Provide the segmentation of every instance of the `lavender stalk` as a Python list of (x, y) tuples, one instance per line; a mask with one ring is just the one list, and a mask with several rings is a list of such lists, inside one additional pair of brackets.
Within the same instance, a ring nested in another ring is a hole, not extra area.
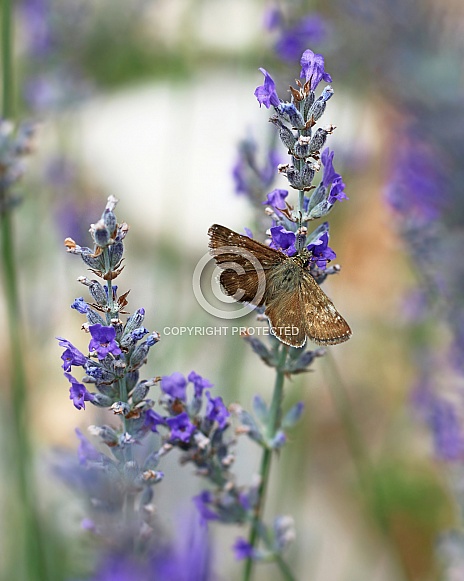
[[(62, 356), (64, 375), (70, 383), (70, 398), (77, 410), (85, 409), (87, 403), (107, 409), (120, 419), (116, 425), (91, 426), (90, 433), (101, 441), (105, 453), (96, 450), (80, 431), (76, 430), (80, 442), (78, 454), (79, 461), (65, 457), (56, 466), (58, 474), (88, 499), (88, 515), (82, 524), (102, 541), (104, 551), (95, 581), (118, 561), (149, 575), (152, 570), (164, 580), (163, 570), (173, 567), (184, 579), (186, 563), (173, 561), (176, 548), (163, 538), (154, 502), (155, 498), (154, 488), (162, 482), (164, 475), (158, 468), (164, 456), (177, 447), (183, 453), (182, 462), (193, 462), (201, 473), (222, 489), (230, 480), (228, 469), (231, 463), (230, 442), (225, 441), (225, 432), (229, 426), (229, 413), (220, 397), (212, 397), (209, 389), (214, 385), (192, 370), (186, 378), (178, 371), (168, 376), (140, 379), (140, 373), (151, 349), (160, 339), (158, 332), (149, 332), (143, 325), (146, 311), (141, 307), (131, 314), (126, 311), (128, 293), (119, 294), (114, 281), (121, 274), (125, 239), (128, 229), (126, 223), (118, 223), (114, 211), (117, 201), (111, 195), (101, 219), (90, 228), (94, 244), (93, 249), (80, 246), (70, 237), (64, 241), (69, 253), (79, 255), (87, 267), (106, 284), (82, 276), (77, 280), (87, 287), (93, 302), (88, 304), (83, 297), (76, 298), (71, 307), (87, 317), (87, 321), (82, 327), (90, 336), (87, 356), (63, 337), (58, 337), (60, 346), (64, 348)], [(204, 550), (194, 558), (203, 561), (197, 572), (199, 580), (208, 581), (210, 574), (209, 546), (206, 533), (191, 528), (192, 541), (201, 537)], [(150, 389), (159, 387), (160, 393), (156, 400), (148, 398)], [(73, 368), (85, 373), (81, 382), (74, 377)]]
[(2, 119), (0, 125), (1, 162), (0, 191), (1, 266), (6, 298), (10, 351), (12, 426), (13, 433), (11, 455), (11, 463), (15, 468), (15, 481), (14, 488), (17, 492), (19, 525), (18, 530), (20, 550), (24, 569), (13, 564), (12, 576), (25, 574), (29, 580), (48, 580), (45, 552), (42, 543), (31, 467), (32, 457), (29, 429), (26, 415), (28, 397), (24, 362), (22, 354), (24, 353), (18, 289), (18, 280), (13, 235), (12, 211), (15, 204), (12, 188), (22, 173), (21, 158), (30, 151), (30, 142), (33, 132), (31, 126), (23, 125), (16, 132), (10, 120), (14, 115), (13, 18), (13, 4), (11, 0), (5, 0), (2, 4), (2, 40), (1, 44), (2, 78)]
[[(259, 528), (263, 519), (264, 506), (271, 465), (273, 449), (269, 447), (265, 447), (262, 455), (261, 464), (259, 475), (259, 485), (257, 493), (257, 499), (252, 520), (249, 539), (248, 542), (253, 551), (259, 539)], [(284, 380), (284, 371), (288, 348), (287, 346), (281, 344), (278, 359), (278, 365), (276, 368), (276, 375), (272, 401), (269, 416), (269, 420), (267, 428), (267, 436), (269, 440), (273, 440), (277, 433), (280, 421), (282, 407)], [(295, 579), (286, 563), (281, 557), (276, 561), (285, 579), (289, 581)], [(247, 581), (251, 580), (254, 563), (253, 557), (249, 556), (246, 560), (243, 579)]]
[[(297, 206), (293, 208), (287, 201), (288, 191), (276, 189), (269, 193), (264, 203), (269, 205), (265, 212), (274, 220), (270, 231), (270, 245), (291, 257), (306, 251), (309, 259), (307, 267), (319, 284), (329, 275), (338, 272), (339, 268), (327, 268), (327, 263), (335, 257), (335, 253), (328, 245), (328, 223), (324, 223), (309, 234), (306, 224), (329, 213), (336, 202), (345, 198), (343, 181), (332, 165), (334, 154), (327, 148), (321, 152), (327, 137), (334, 130), (332, 126), (311, 131), (325, 111), (326, 104), (333, 94), (331, 86), (326, 86), (317, 100), (314, 92), (321, 80), (331, 81), (330, 75), (325, 72), (323, 56), (306, 49), (301, 58), (302, 71), (301, 76), (307, 79), (305, 83), (298, 82), (298, 89), (290, 88), (292, 102), (283, 102), (276, 93), (274, 81), (266, 70), (260, 69), (265, 78), (264, 84), (256, 89), (255, 94), (260, 104), (274, 108), (275, 114), (269, 120), (277, 127), (279, 136), (291, 157), (290, 163), (278, 165), (278, 171), (286, 176), (291, 187), (298, 191)], [(290, 424), (303, 412), (301, 404), (282, 419), (284, 376), (304, 371), (324, 351), (300, 351), (301, 343), (293, 347), (278, 343), (274, 338), (271, 352), (258, 338), (246, 337), (253, 349), (264, 362), (276, 368), (276, 377), (271, 405), (267, 413), (264, 402), (255, 409), (265, 420), (261, 443), (263, 450), (256, 498), (252, 514), (249, 541), (241, 543), (241, 554), (246, 558), (243, 580), (251, 581), (254, 563), (261, 556), (257, 546), (259, 539), (269, 549), (284, 578), (288, 580), (294, 579), (293, 574), (281, 555), (283, 545), (279, 551), (268, 542), (269, 535), (263, 522), (264, 503), (269, 479), (272, 453), (285, 442), (286, 417), (292, 417)], [(315, 190), (311, 183), (322, 164), (324, 168), (322, 181)], [(335, 343), (348, 338), (348, 333), (344, 338), (337, 336), (335, 340), (329, 339), (327, 343)], [(253, 425), (251, 420), (242, 414), (248, 424)], [(251, 200), (256, 203), (255, 196), (251, 195)], [(286, 344), (285, 338), (279, 337)]]

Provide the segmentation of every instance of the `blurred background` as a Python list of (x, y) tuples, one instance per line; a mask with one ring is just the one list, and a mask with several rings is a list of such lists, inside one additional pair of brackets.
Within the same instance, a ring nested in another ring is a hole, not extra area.
[[(32, 437), (40, 516), (56, 579), (81, 579), (89, 573), (88, 554), (91, 542), (79, 526), (85, 512), (78, 498), (56, 479), (51, 470), (54, 449), (77, 449), (75, 430), (103, 421), (96, 407), (78, 412), (69, 402), (56, 336), (64, 336), (83, 351), (82, 317), (68, 307), (84, 291), (75, 279), (86, 274), (83, 262), (65, 252), (63, 238), (70, 236), (83, 246), (91, 245), (88, 227), (99, 219), (109, 194), (118, 197), (117, 218), (129, 224), (124, 273), (117, 279), (121, 293), (131, 288), (128, 310), (147, 309), (146, 326), (162, 333), (166, 327), (227, 325), (202, 310), (192, 292), (192, 270), (207, 250), (207, 230), (215, 221), (242, 233), (247, 226), (263, 241), (262, 209), (245, 194), (237, 194), (233, 174), (241, 141), (252, 136), (263, 161), (274, 130), (252, 93), (263, 82), (258, 67), (265, 67), (277, 82), (281, 99), (300, 72), (299, 59), (306, 47), (323, 54), (335, 93), (322, 122), (338, 127), (327, 143), (335, 152), (335, 167), (343, 176), (349, 201), (337, 204), (330, 217), (331, 242), (343, 271), (323, 286), (353, 329), (353, 338), (316, 361), (312, 371), (286, 383), (287, 402), (305, 401), (305, 415), (273, 468), (267, 515), (292, 514), (298, 535), (288, 554), (299, 579), (315, 581), (409, 580), (464, 579), (460, 551), (441, 550), (444, 532), (459, 526), (462, 393), (462, 261), (464, 124), (463, 73), (464, 4), (455, 0), (438, 3), (426, 0), (380, 0), (284, 1), (275, 4), (248, 0), (133, 0), (129, 2), (74, 0), (22, 0), (15, 5), (16, 118), (39, 121), (36, 146), (19, 189), (22, 199), (13, 216), (28, 382), (28, 428)], [(254, 393), (270, 400), (274, 375), (238, 336), (165, 336), (152, 352), (146, 374), (161, 375), (194, 370), (214, 383), (216, 395), (249, 409)], [(157, 508), (168, 530), (204, 484), (173, 455), (164, 460), (165, 482), (157, 488)], [(215, 569), (220, 579), (240, 579), (240, 569), (230, 548), (241, 530), (214, 526)], [(248, 484), (258, 467), (259, 449), (248, 441), (238, 441), (237, 479)], [(7, 339), (0, 341), (1, 415), (8, 410), (10, 361)], [(3, 517), (1, 561), (12, 564), (15, 557), (5, 542), (13, 525)], [(281, 578), (270, 564), (257, 567), (256, 580)], [(6, 478), (0, 489), (2, 514), (7, 516), (10, 493)], [(0, 302), (1, 328), (6, 329), (6, 305)], [(8, 474), (11, 464), (4, 460), (1, 473)], [(252, 314), (242, 324), (256, 325)], [(282, 177), (272, 187), (286, 187)]]

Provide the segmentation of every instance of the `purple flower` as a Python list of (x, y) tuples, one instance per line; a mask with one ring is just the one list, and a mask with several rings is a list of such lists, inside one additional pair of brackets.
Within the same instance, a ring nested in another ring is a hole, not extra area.
[(329, 148), (325, 148), (321, 155), (321, 160), (324, 167), (322, 182), (322, 185), (326, 188), (331, 187), (328, 198), (328, 203), (332, 205), (338, 200), (347, 199), (347, 197), (344, 193), (345, 184), (343, 183), (341, 175), (334, 170), (333, 163), (334, 151), (331, 152)]
[(78, 452), (79, 463), (82, 465), (86, 465), (90, 461), (99, 461), (101, 458), (101, 453), (96, 450), (84, 436), (80, 429), (76, 428), (75, 432), (79, 440)]
[(339, 176), (333, 181), (331, 189), (328, 198), (328, 204), (334, 204), (336, 200), (340, 201), (344, 199), (348, 199), (344, 193), (345, 185), (343, 181), (341, 176)]
[(173, 542), (169, 543), (165, 539), (161, 542), (155, 544), (151, 553), (144, 558), (120, 550), (106, 555), (100, 562), (96, 575), (90, 581), (211, 581), (216, 578), (212, 571), (211, 544), (207, 527), (198, 526), (198, 516), (195, 512), (190, 518), (183, 518), (178, 524), (173, 538)]
[[(451, 346), (450, 354), (450, 359), (454, 367), (460, 374), (464, 374), (464, 359), (462, 356), (464, 349), (464, 312), (461, 310), (456, 312), (452, 309), (449, 323), (454, 335), (454, 339)], [(459, 248), (462, 246), (459, 242)]]
[(257, 87), (254, 93), (260, 105), (264, 104), (266, 108), (270, 108), (271, 105), (275, 107), (279, 107), (280, 101), (275, 89), (275, 83), (269, 73), (263, 68), (258, 69), (262, 72), (265, 77), (263, 85)]
[(103, 326), (99, 324), (89, 326), (89, 330), (92, 336), (92, 339), (89, 344), (89, 352), (96, 352), (99, 360), (104, 359), (110, 352), (113, 356), (117, 356), (121, 354), (121, 350), (115, 340), (116, 334), (116, 330), (111, 326)]
[(85, 301), (83, 297), (80, 297), (75, 299), (73, 303), (71, 304), (71, 308), (76, 310), (81, 314), (85, 314), (88, 312), (89, 308), (88, 304)]
[(59, 345), (66, 348), (61, 357), (63, 361), (62, 369), (66, 372), (71, 371), (71, 366), (85, 366), (88, 360), (82, 353), (67, 340), (61, 337), (56, 337), (59, 341)]
[(262, 193), (270, 188), (277, 174), (277, 167), (282, 161), (281, 157), (275, 149), (269, 149), (266, 154), (264, 164), (261, 166), (257, 159), (257, 144), (253, 136), (249, 136), (239, 142), (237, 160), (233, 168), (233, 178), (235, 186), (235, 192), (238, 194), (244, 194), (255, 200), (262, 198)]
[(185, 378), (180, 372), (175, 372), (169, 376), (163, 376), (161, 382), (161, 390), (168, 395), (175, 399), (178, 399), (182, 401), (186, 401), (186, 390), (187, 382)]
[(336, 258), (336, 254), (328, 245), (329, 236), (328, 232), (324, 232), (318, 240), (314, 243), (307, 246), (307, 248), (312, 254), (311, 260), (321, 269), (325, 269), (328, 262)]
[(329, 187), (336, 178), (341, 176), (335, 170), (333, 166), (333, 160), (335, 152), (326, 147), (321, 154), (321, 160), (323, 167), (323, 172), (322, 183), (325, 188)]
[(213, 398), (210, 396), (210, 392), (205, 392), (208, 400), (205, 417), (211, 421), (217, 421), (217, 422), (221, 430), (226, 427), (228, 418), (230, 414), (223, 402), (222, 398), (220, 397)]
[(464, 451), (464, 436), (460, 421), (456, 412), (455, 406), (449, 401), (435, 394), (429, 382), (429, 377), (419, 383), (413, 390), (411, 398), (413, 404), (431, 429), (434, 441), (435, 452), (438, 458), (447, 461), (457, 460), (462, 458)]
[(232, 170), (232, 175), (235, 186), (235, 192), (238, 194), (249, 194), (249, 190), (248, 173), (247, 171), (248, 169), (246, 161), (241, 151), (237, 160)]
[(154, 560), (151, 570), (156, 572), (150, 576), (150, 581), (197, 581), (211, 581), (218, 578), (212, 573), (211, 545), (209, 537), (208, 528), (204, 526), (199, 526), (198, 513), (194, 512), (189, 519), (183, 518), (176, 527), (175, 542), (166, 550), (160, 550)]
[(195, 397), (201, 398), (204, 389), (208, 388), (213, 387), (213, 384), (192, 370), (188, 376), (188, 381), (194, 384), (194, 389)]
[(238, 499), (241, 506), (247, 511), (252, 510), (253, 506), (250, 500), (250, 494), (254, 494), (254, 493), (253, 489), (247, 489), (247, 491), (242, 490), (239, 492), (239, 496)]
[(435, 452), (438, 457), (446, 461), (450, 461), (462, 459), (464, 451), (464, 440), (462, 428), (455, 408), (450, 402), (438, 397), (435, 397), (429, 413), (428, 423), (434, 437)]
[(293, 256), (297, 253), (295, 245), (296, 240), (296, 236), (294, 232), (285, 230), (282, 226), (275, 226), (270, 229), (272, 240), (270, 247), (280, 249), (285, 252), (289, 256)]
[(413, 137), (404, 141), (397, 149), (398, 157), (394, 170), (394, 174), (386, 193), (387, 200), (394, 210), (402, 214), (404, 221), (413, 218), (417, 222), (426, 223), (436, 220), (445, 208), (447, 203), (444, 193), (444, 178), (443, 173), (439, 168), (443, 167), (443, 160), (437, 159), (438, 154), (428, 146), (421, 144), (417, 138)]
[(241, 537), (238, 537), (233, 545), (233, 549), (235, 556), (236, 560), (242, 560), (246, 559), (253, 558), (254, 554), (254, 550), (251, 544)]
[(274, 149), (270, 149), (267, 154), (267, 155), (264, 167), (259, 171), (261, 183), (266, 187), (270, 186), (274, 180), (277, 173), (277, 169), (280, 163), (283, 161), (278, 151)]
[(184, 412), (172, 418), (168, 418), (166, 422), (171, 431), (170, 441), (179, 440), (185, 443), (189, 442), (190, 439), (196, 429), (195, 425), (191, 423), (188, 414)]
[(193, 501), (200, 515), (201, 520), (202, 524), (206, 524), (207, 521), (212, 520), (218, 520), (219, 518), (217, 514), (210, 508), (213, 498), (212, 493), (205, 490), (198, 495), (193, 497)]
[(144, 337), (149, 331), (144, 327), (143, 326), (138, 328), (131, 332), (131, 336), (134, 341), (138, 341)]
[(309, 43), (318, 43), (322, 41), (327, 34), (327, 28), (326, 23), (323, 18), (318, 15), (310, 15), (303, 18), (298, 22), (291, 26), (281, 28), (281, 35), (275, 46), (275, 50), (278, 56), (283, 60), (290, 62), (295, 61)]
[(279, 210), (285, 209), (286, 205), (285, 199), (288, 195), (288, 191), (281, 189), (275, 189), (267, 194), (267, 199), (261, 204), (266, 205), (271, 205), (274, 209)]
[(268, 30), (272, 30), (279, 27), (283, 21), (283, 16), (281, 11), (278, 7), (274, 6), (266, 9), (264, 16), (264, 27)]
[(52, 52), (54, 43), (51, 21), (52, 9), (48, 0), (27, 0), (21, 4), (22, 17), (27, 31), (25, 38), (28, 44), (28, 51), (35, 56), (45, 58)]
[(88, 518), (83, 518), (80, 524), (81, 524), (81, 528), (86, 531), (89, 531), (95, 533), (97, 532), (96, 525), (94, 521), (92, 519)]
[(85, 409), (85, 401), (93, 401), (94, 399), (93, 394), (89, 393), (83, 384), (79, 383), (72, 375), (68, 373), (64, 373), (65, 377), (69, 380), (71, 384), (70, 393), (70, 398), (73, 402), (74, 406), (79, 410), (81, 409)]
[(158, 433), (157, 427), (160, 425), (166, 425), (166, 420), (159, 414), (150, 408), (145, 414), (145, 426), (149, 428), (153, 432)]
[(253, 239), (253, 234), (251, 230), (246, 227), (244, 229), (245, 235), (251, 239)]
[(311, 81), (311, 89), (314, 91), (317, 87), (320, 81), (331, 82), (332, 80), (331, 76), (324, 71), (324, 57), (320, 54), (316, 54), (309, 49), (308, 49), (303, 52), (300, 62), (302, 68), (300, 77), (306, 79), (306, 81)]

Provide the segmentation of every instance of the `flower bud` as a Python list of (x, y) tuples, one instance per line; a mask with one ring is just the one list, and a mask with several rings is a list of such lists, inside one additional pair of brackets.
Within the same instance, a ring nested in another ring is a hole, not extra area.
[(277, 517), (274, 522), (274, 529), (275, 549), (279, 552), (287, 548), (290, 543), (294, 541), (296, 537), (294, 519), (289, 516), (284, 516), (280, 517)]
[(310, 148), (309, 144), (311, 139), (307, 137), (300, 136), (295, 144), (293, 151), (293, 156), (299, 159), (304, 159), (309, 156), (310, 152)]
[(91, 269), (99, 271), (103, 271), (105, 266), (103, 257), (101, 254), (95, 257), (91, 254), (81, 253), (81, 257), (85, 264), (91, 268)]
[(311, 184), (315, 174), (315, 170), (313, 165), (310, 163), (305, 162), (301, 171), (301, 182), (303, 186), (303, 189), (309, 188)]
[(135, 388), (132, 394), (132, 401), (134, 405), (140, 402), (145, 399), (146, 395), (147, 395), (152, 384), (148, 380), (144, 380), (139, 382)]
[[(285, 415), (281, 424), (284, 429), (292, 428), (299, 420), (301, 418), (304, 408), (304, 402), (298, 402), (293, 406), (289, 410)], [(314, 360), (314, 354), (313, 357)]]
[(331, 98), (333, 94), (333, 90), (331, 86), (326, 86), (323, 91), (321, 95), (314, 103), (310, 109), (308, 116), (313, 118), (315, 121), (319, 120), (325, 111), (326, 106), (326, 102)]
[(315, 100), (315, 95), (314, 91), (310, 91), (306, 96), (304, 101), (303, 110), (303, 115), (305, 120), (310, 119), (311, 116), (310, 116), (309, 112)]
[(318, 128), (314, 134), (309, 145), (310, 153), (314, 153), (319, 152), (324, 145), (327, 137), (329, 133), (326, 129)]
[(264, 439), (261, 431), (254, 419), (246, 410), (240, 409), (238, 416), (241, 423), (242, 424), (239, 429), (239, 432), (245, 433), (253, 440), (257, 442), (262, 444), (264, 441)]
[(108, 253), (109, 251), (110, 265), (111, 269), (118, 267), (121, 260), (123, 256), (124, 250), (124, 246), (122, 242), (116, 242), (108, 248)]
[(269, 444), (272, 449), (274, 450), (278, 450), (282, 448), (285, 444), (287, 440), (287, 438), (284, 432), (280, 430), (279, 430)]
[(124, 335), (129, 334), (134, 330), (141, 326), (145, 317), (145, 309), (139, 308), (128, 318), (124, 328)]
[(105, 209), (106, 210), (113, 212), (119, 200), (115, 197), (112, 195), (110, 195), (107, 199), (107, 203)]
[(302, 115), (298, 110), (293, 103), (282, 103), (278, 111), (279, 115), (290, 122), (293, 127), (297, 129), (303, 129), (305, 126), (305, 122)]
[(129, 368), (133, 370), (138, 368), (142, 365), (146, 358), (149, 350), (149, 347), (146, 342), (144, 342), (136, 347), (133, 352), (130, 361)]
[(109, 397), (99, 393), (98, 393), (94, 395), (94, 400), (93, 398), (92, 403), (98, 407), (110, 407), (112, 403), (113, 400)]
[(125, 376), (126, 380), (126, 386), (129, 393), (135, 386), (136, 386), (139, 379), (139, 372), (136, 370), (132, 371), (128, 371)]
[(268, 420), (269, 409), (266, 403), (261, 396), (255, 395), (253, 399), (252, 407), (253, 405), (253, 410), (259, 421), (265, 425)]
[(105, 425), (103, 426), (98, 426), (92, 425), (88, 427), (90, 434), (98, 437), (106, 444), (111, 447), (117, 445), (118, 441), (118, 436), (117, 432), (110, 427)]
[(98, 305), (102, 306), (106, 306), (108, 302), (107, 295), (103, 286), (96, 280), (92, 280), (89, 285), (89, 291), (92, 297)]
[(101, 220), (95, 224), (92, 224), (90, 230), (93, 238), (97, 246), (102, 248), (106, 248), (109, 244), (111, 239), (110, 233), (106, 227), (103, 220)]
[(287, 126), (283, 124), (277, 116), (273, 116), (268, 120), (279, 128), (279, 136), (282, 142), (287, 149), (292, 150), (294, 145), (296, 141), (296, 138), (291, 130)]
[(117, 221), (114, 212), (108, 209), (105, 209), (103, 216), (103, 222), (104, 226), (108, 231), (110, 235), (110, 236), (115, 232), (117, 225)]

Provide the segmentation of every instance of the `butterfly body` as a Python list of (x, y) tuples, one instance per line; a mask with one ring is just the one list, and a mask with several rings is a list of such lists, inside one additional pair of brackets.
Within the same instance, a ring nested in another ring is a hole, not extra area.
[(257, 306), (266, 305), (265, 314), (269, 319), (272, 333), (284, 343), (296, 347), (303, 347), (307, 336), (316, 343), (324, 345), (336, 344), (349, 340), (352, 330), (319, 286), (308, 270), (311, 253), (305, 248), (292, 257), (215, 223), (209, 230), (210, 242), (210, 251), (221, 271), (220, 282), (225, 293), (240, 302), (247, 302)]

